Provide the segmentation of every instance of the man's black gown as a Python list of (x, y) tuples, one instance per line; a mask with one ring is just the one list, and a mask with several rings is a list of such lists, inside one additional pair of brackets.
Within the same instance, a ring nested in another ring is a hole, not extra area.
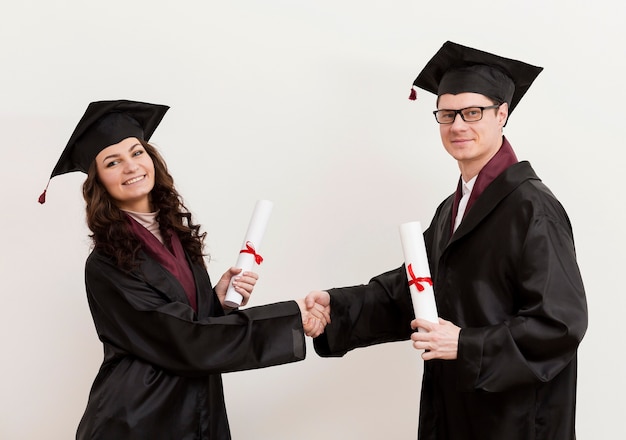
[[(584, 289), (576, 260), (571, 226), (564, 208), (536, 175), (527, 162), (519, 162), (509, 167), (492, 182), (477, 199), (455, 232), (451, 234), (453, 195), (442, 202), (424, 235), (439, 315), (461, 327), (457, 361), (432, 360), (425, 362), (420, 407), (419, 438), (423, 440), (574, 440), (577, 349), (587, 328), (587, 309)], [(352, 349), (379, 343), (409, 339), (411, 331), (409, 323), (414, 318), (405, 270), (403, 266), (372, 279), (367, 285), (330, 289), (332, 322), (314, 344), (320, 356), (342, 356)]]

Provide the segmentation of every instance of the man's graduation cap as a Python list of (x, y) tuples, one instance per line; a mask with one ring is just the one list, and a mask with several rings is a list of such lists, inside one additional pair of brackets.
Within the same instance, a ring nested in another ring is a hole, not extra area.
[[(133, 137), (147, 141), (156, 129), (169, 107), (168, 106), (125, 100), (116, 100), (114, 101), (100, 101), (90, 103), (85, 113), (77, 125), (51, 174), (50, 179), (58, 175), (76, 171), (87, 173), (91, 164), (100, 151), (129, 137)], [(39, 198), (39, 203), (45, 203), (46, 188)]]
[[(440, 96), (447, 93), (456, 94), (470, 92), (482, 94), (499, 102), (507, 102), (510, 115), (532, 83), (543, 69), (523, 62), (503, 57), (447, 41), (424, 67), (415, 80), (413, 85)], [(416, 98), (415, 89), (411, 90), (410, 100)]]

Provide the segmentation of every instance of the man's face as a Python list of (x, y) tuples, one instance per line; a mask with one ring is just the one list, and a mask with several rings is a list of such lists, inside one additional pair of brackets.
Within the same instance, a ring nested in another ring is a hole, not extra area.
[[(502, 130), (508, 114), (508, 107), (506, 103), (495, 109), (487, 109), (483, 111), (482, 119), (474, 122), (465, 122), (458, 113), (451, 124), (439, 124), (442, 142), (447, 152), (458, 161), (462, 171), (465, 167), (469, 167), (476, 172), (471, 177), (481, 169), (498, 150), (502, 142)], [(492, 101), (484, 95), (473, 93), (461, 93), (456, 95), (448, 94), (441, 95), (438, 100), (438, 110), (458, 110), (470, 107), (487, 107), (493, 105)]]

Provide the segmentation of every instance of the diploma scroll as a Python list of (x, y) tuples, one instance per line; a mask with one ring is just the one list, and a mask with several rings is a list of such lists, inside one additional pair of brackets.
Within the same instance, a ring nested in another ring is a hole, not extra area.
[(402, 224), (399, 227), (405, 262), (407, 276), (411, 298), (416, 318), (422, 318), (434, 323), (438, 323), (438, 316), (434, 294), (433, 283), (431, 278), (423, 235), (421, 227), (421, 223), (416, 221)]
[[(268, 200), (258, 200), (255, 206), (242, 246), (236, 262), (235, 267), (242, 268), (243, 272), (251, 270), (255, 263), (259, 264), (264, 260), (259, 253), (261, 242), (274, 204)], [(224, 304), (229, 307), (234, 308), (239, 307), (243, 298), (240, 294), (235, 291), (231, 280), (225, 297)]]

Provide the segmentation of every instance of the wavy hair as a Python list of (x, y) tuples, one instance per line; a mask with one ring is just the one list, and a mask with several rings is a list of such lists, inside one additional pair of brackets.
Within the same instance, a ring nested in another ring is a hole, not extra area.
[[(117, 265), (124, 270), (129, 271), (138, 266), (138, 253), (141, 248), (140, 240), (131, 232), (126, 216), (118, 207), (101, 182), (98, 176), (95, 160), (90, 167), (83, 188), (83, 196), (86, 202), (86, 217), (94, 249), (100, 250), (114, 258)], [(154, 163), (155, 175), (154, 187), (150, 194), (152, 205), (158, 212), (157, 218), (162, 236), (168, 238), (171, 232), (177, 234), (184, 248), (192, 262), (205, 266), (203, 249), (206, 232), (200, 232), (200, 225), (193, 223), (191, 214), (184, 204), (182, 198), (175, 188), (173, 178), (169, 173), (165, 162), (154, 146), (140, 139), (140, 142)]]

